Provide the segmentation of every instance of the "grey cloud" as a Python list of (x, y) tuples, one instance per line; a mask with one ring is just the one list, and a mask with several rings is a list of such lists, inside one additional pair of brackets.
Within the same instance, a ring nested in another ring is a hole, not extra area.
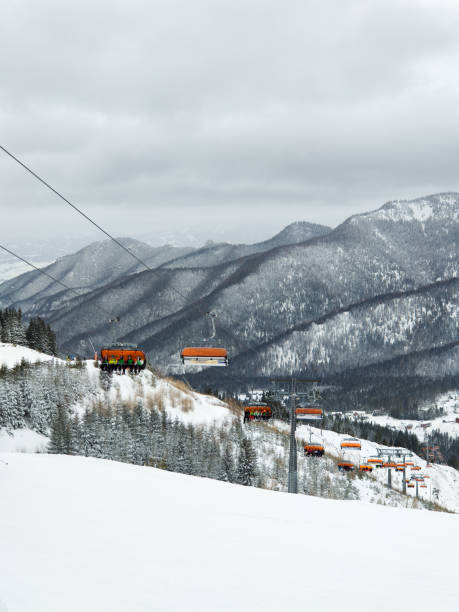
[[(253, 0), (201, 1), (62, 2), (29, 0), (23, 3), (7, 2), (0, 28), (1, 52), (0, 126), (3, 144), (21, 157), (78, 204), (106, 219), (112, 231), (136, 233), (135, 219), (142, 214), (147, 222), (165, 228), (200, 222), (211, 238), (216, 222), (227, 226), (228, 240), (238, 240), (238, 225), (253, 224), (254, 240), (297, 218), (334, 225), (350, 214), (375, 207), (394, 197), (413, 197), (436, 191), (457, 190), (459, 107), (457, 72), (459, 64), (459, 9), (455, 1), (294, 1), (286, 3)], [(67, 218), (59, 203), (6, 158), (0, 157), (1, 203), (9, 215), (39, 207), (48, 228), (59, 228)]]

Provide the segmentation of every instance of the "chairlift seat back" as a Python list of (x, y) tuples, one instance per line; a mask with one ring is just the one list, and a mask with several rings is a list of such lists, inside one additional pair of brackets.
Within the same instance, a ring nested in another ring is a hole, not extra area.
[(228, 366), (228, 357), (226, 349), (222, 348), (204, 347), (186, 347), (181, 352), (181, 359), (183, 364), (202, 366), (200, 365), (217, 366)]
[(297, 420), (321, 420), (323, 417), (323, 410), (319, 408), (307, 407), (303, 408), (296, 408), (296, 416)]

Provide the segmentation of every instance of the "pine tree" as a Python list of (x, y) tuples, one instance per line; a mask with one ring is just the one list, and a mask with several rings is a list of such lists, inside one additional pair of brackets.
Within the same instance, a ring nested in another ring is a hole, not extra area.
[(219, 479), (226, 482), (234, 482), (235, 478), (235, 468), (232, 450), (230, 444), (226, 444), (222, 457), (221, 465), (221, 469)]
[(50, 440), (48, 447), (49, 452), (56, 454), (65, 454), (69, 446), (69, 433), (68, 435), (69, 424), (67, 411), (63, 406), (59, 406), (57, 412), (56, 416), (52, 422)]
[(238, 461), (237, 470), (237, 483), (247, 486), (254, 486), (257, 475), (257, 458), (255, 449), (250, 439), (245, 436), (242, 440)]

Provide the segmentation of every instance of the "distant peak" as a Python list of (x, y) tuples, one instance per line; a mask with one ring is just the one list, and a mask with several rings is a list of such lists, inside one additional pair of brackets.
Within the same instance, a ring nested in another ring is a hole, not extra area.
[(305, 221), (300, 220), (292, 222), (288, 225), (271, 239), (269, 242), (272, 242), (280, 244), (291, 244), (303, 242), (312, 238), (324, 235), (331, 231), (330, 227), (312, 223)]
[(410, 200), (399, 199), (390, 201), (384, 204), (378, 209), (364, 213), (354, 215), (343, 223), (358, 223), (360, 219), (368, 221), (372, 219), (398, 222), (403, 221), (408, 222), (408, 221), (424, 223), (430, 219), (440, 219), (444, 218), (450, 220), (457, 216), (459, 209), (459, 193), (453, 192), (444, 192), (430, 195)]

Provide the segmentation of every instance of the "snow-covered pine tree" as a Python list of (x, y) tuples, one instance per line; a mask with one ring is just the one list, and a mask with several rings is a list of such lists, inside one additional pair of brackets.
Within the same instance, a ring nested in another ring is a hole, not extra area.
[(237, 467), (237, 483), (247, 486), (254, 486), (257, 478), (257, 458), (256, 451), (250, 439), (246, 437), (243, 437), (241, 444)]
[(231, 444), (227, 443), (224, 448), (223, 455), (222, 453), (221, 467), (219, 479), (226, 482), (234, 482), (235, 478), (235, 466)]

